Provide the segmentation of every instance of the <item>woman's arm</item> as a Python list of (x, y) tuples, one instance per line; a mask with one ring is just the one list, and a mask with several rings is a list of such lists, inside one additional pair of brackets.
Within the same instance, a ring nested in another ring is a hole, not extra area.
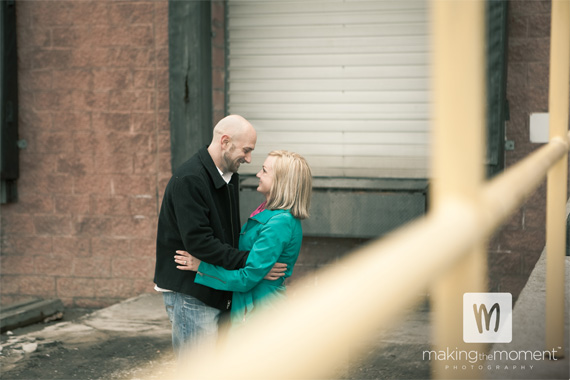
[(233, 270), (227, 270), (221, 267), (213, 265), (203, 262), (199, 264), (198, 271), (195, 282), (215, 289), (232, 291), (245, 292), (251, 289), (260, 282), (268, 274), (291, 239), (292, 235), (293, 225), (290, 214), (279, 214), (270, 219), (262, 228), (259, 235), (252, 248), (249, 255), (244, 268)]
[[(177, 269), (181, 270), (192, 271), (197, 272), (202, 261), (185, 251), (178, 250), (176, 251), (177, 255), (175, 255), (175, 262), (178, 264)], [(287, 269), (287, 264), (277, 262), (270, 270), (268, 274), (264, 278), (265, 280), (269, 280), (271, 281), (276, 280), (284, 276)]]

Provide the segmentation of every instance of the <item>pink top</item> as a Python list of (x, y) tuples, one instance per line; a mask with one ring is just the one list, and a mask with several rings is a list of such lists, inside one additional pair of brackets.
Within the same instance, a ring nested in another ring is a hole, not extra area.
[(265, 200), (264, 202), (257, 207), (251, 214), (250, 217), (252, 217), (265, 210), (266, 202)]

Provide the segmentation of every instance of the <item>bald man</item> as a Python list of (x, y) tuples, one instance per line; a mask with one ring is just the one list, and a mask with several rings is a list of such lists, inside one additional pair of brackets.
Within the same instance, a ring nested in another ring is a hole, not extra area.
[(256, 131), (246, 119), (238, 115), (230, 115), (221, 120), (214, 128), (213, 138), (209, 146), (201, 149), (192, 157), (176, 169), (166, 188), (158, 220), (155, 275), (154, 280), (157, 290), (162, 291), (167, 312), (172, 325), (172, 340), (174, 350), (178, 357), (186, 347), (206, 336), (215, 340), (218, 333), (218, 322), (222, 312), (231, 310), (231, 292), (220, 291), (194, 283), (196, 272), (178, 270), (174, 258), (177, 250), (185, 250), (201, 260), (230, 270), (244, 267), (248, 253), (237, 249), (240, 230), (239, 207), (239, 178), (237, 172), (241, 164), (251, 162), (251, 154), (255, 147), (257, 138)]

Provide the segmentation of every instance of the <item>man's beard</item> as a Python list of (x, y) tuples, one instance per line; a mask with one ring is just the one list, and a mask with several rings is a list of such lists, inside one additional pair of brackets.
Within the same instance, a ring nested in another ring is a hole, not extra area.
[(242, 161), (242, 160), (238, 159), (232, 160), (230, 156), (230, 153), (236, 148), (232, 148), (229, 152), (224, 152), (223, 157), (224, 162), (226, 167), (225, 166), (224, 172), (229, 172), (236, 173), (238, 170)]

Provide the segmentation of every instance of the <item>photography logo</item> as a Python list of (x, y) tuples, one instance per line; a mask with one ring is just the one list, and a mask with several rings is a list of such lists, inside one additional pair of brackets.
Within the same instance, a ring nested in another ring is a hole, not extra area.
[(465, 343), (508, 343), (512, 341), (512, 295), (509, 293), (465, 293), (463, 297), (463, 339)]

